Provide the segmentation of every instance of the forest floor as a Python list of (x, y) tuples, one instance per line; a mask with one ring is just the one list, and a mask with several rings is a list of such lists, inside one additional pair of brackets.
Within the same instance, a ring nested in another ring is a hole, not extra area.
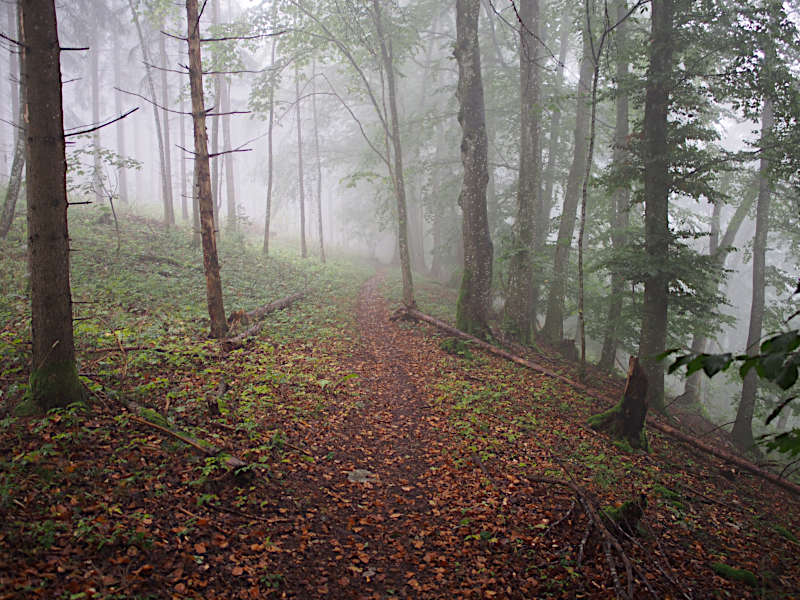
[[(631, 598), (789, 598), (800, 590), (799, 498), (651, 430), (651, 453), (632, 452), (584, 426), (588, 416), (606, 407), (556, 380), (468, 348), (456, 355), (444, 352), (440, 335), (429, 327), (388, 319), (398, 297), (396, 275), (359, 267), (313, 265), (281, 257), (264, 262), (223, 250), (223, 267), (255, 265), (268, 273), (244, 274), (227, 293), (230, 307), (275, 298), (306, 284), (309, 298), (267, 319), (261, 336), (230, 352), (202, 338), (198, 310), (164, 303), (201, 300), (202, 277), (179, 256), (180, 241), (152, 231), (132, 234), (139, 242), (102, 272), (94, 253), (79, 259), (76, 295), (87, 292), (116, 309), (76, 331), (82, 370), (95, 401), (33, 418), (6, 416), (0, 423), (0, 598), (613, 598), (631, 589)], [(0, 340), (5, 407), (17, 401), (25, 379), (24, 292), (4, 298), (0, 308), (6, 321)], [(607, 526), (616, 543), (607, 545), (586, 508), (609, 509), (644, 494), (646, 502), (640, 526), (629, 534)], [(228, 454), (207, 457), (129, 412), (121, 402), (145, 407), (140, 416), (224, 448)], [(454, 292), (430, 281), (418, 284), (419, 301), (426, 310), (446, 317)], [(619, 395), (622, 382), (593, 373), (591, 381), (609, 395)], [(175, 243), (170, 260), (142, 259), (142, 248), (167, 249)], [(573, 367), (551, 356), (529, 356), (565, 374)], [(232, 471), (224, 464), (232, 454), (248, 464)], [(128, 276), (114, 288), (115, 262)], [(0, 280), (9, 281), (15, 267), (3, 263)], [(163, 297), (149, 277), (163, 277)], [(221, 409), (221, 416), (208, 414), (209, 400)], [(133, 302), (138, 285), (149, 291)], [(129, 274), (145, 262), (141, 276)]]

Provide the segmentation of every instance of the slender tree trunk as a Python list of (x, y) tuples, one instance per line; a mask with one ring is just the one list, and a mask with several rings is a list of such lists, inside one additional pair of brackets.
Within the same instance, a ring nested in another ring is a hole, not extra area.
[[(233, 154), (228, 154), (224, 155), (225, 176), (226, 183), (227, 225), (230, 231), (237, 231), (237, 215), (234, 172)], [(226, 114), (222, 117), (223, 141), (223, 145), (226, 150), (232, 149), (231, 136), (230, 114)], [(222, 111), (226, 113), (230, 112), (231, 108), (231, 104), (230, 93), (231, 85), (230, 81), (223, 80), (223, 106)]]
[(398, 245), (403, 287), (403, 303), (408, 307), (415, 307), (415, 303), (408, 236), (408, 223), (407, 204), (400, 132), (394, 62), (392, 51), (391, 38), (384, 33), (384, 24), (379, 0), (373, 0), (374, 18), (380, 46), (382, 62), (384, 67), (389, 99), (390, 131), (388, 136), (391, 140), (394, 160), (392, 176), (397, 204), (398, 230)]
[(27, 116), (27, 168), (28, 240), (31, 292), (32, 356), (29, 393), (35, 404), (43, 410), (63, 406), (84, 399), (85, 391), (79, 380), (75, 360), (70, 282), (69, 239), (67, 219), (66, 166), (61, 87), (60, 51), (54, 0), (25, 0), (22, 4), (21, 37), (25, 44), (22, 75), (26, 92)]
[(520, 99), (521, 103), (520, 150), (520, 160), (517, 195), (517, 213), (514, 225), (514, 246), (509, 268), (509, 290), (504, 319), (504, 329), (516, 339), (525, 344), (530, 342), (534, 327), (533, 322), (536, 308), (533, 304), (533, 259), (535, 223), (542, 219), (540, 188), (541, 162), (540, 143), (540, 90), (539, 43), (536, 37), (539, 29), (539, 0), (521, 0), (519, 11), (520, 23)]
[(217, 252), (213, 202), (211, 186), (204, 100), (200, 38), (200, 30), (197, 0), (186, 0), (187, 22), (187, 35), (189, 58), (189, 75), (191, 92), (194, 135), (195, 164), (198, 190), (198, 201), (200, 217), (208, 309), (210, 318), (210, 337), (215, 338), (223, 338), (227, 333), (227, 323), (224, 310), (219, 265)]
[(170, 106), (171, 102), (167, 77), (168, 59), (166, 51), (166, 35), (158, 33), (160, 60), (162, 65), (161, 76), (162, 106), (164, 107), (163, 122), (164, 156), (164, 168), (166, 183), (165, 222), (167, 226), (175, 225), (173, 186), (172, 183), (172, 153), (170, 136), (169, 113), (166, 108)]
[(456, 43), (454, 52), (459, 71), (457, 98), (459, 102), (458, 120), (462, 128), (461, 156), (464, 169), (464, 179), (458, 201), (463, 213), (464, 270), (457, 307), (457, 327), (465, 332), (484, 337), (488, 335), (488, 314), (491, 292), (493, 249), (488, 226), (486, 199), (486, 188), (488, 179), (486, 122), (478, 36), (479, 0), (456, 0)]
[[(569, 21), (566, 17), (561, 19), (558, 63), (556, 69), (556, 75), (552, 94), (554, 107), (551, 114), (547, 164), (543, 175), (544, 185), (541, 197), (541, 216), (534, 220), (534, 249), (535, 255), (541, 255), (545, 249), (551, 213), (554, 203), (554, 185), (556, 174), (556, 158), (559, 152), (561, 129), (561, 96), (563, 84), (565, 63), (569, 38)], [(542, 278), (539, 273), (535, 271), (533, 279), (532, 303), (535, 313), (531, 316), (534, 329), (537, 325), (536, 320), (539, 309), (539, 301)]]
[[(748, 193), (741, 201), (729, 223), (721, 240), (717, 242), (720, 230), (719, 223), (721, 203), (715, 203), (712, 216), (712, 228), (710, 238), (709, 251), (714, 261), (715, 267), (719, 272), (724, 268), (737, 234), (755, 199), (756, 193), (752, 195)], [(684, 391), (679, 398), (681, 403), (688, 406), (699, 403), (703, 375), (700, 371), (686, 378)], [(709, 340), (705, 334), (695, 334), (692, 339), (691, 352), (697, 354), (705, 352)]]
[[(171, 183), (167, 176), (164, 140), (162, 134), (160, 110), (156, 105), (152, 104), (160, 161), (161, 177), (162, 199), (164, 214), (164, 223), (168, 225), (174, 222), (174, 213), (171, 195)], [(128, 0), (129, 5), (136, 28), (145, 67), (148, 90), (151, 99), (155, 102), (158, 97), (155, 88), (155, 79), (151, 65), (153, 64), (148, 51), (149, 46), (145, 40), (138, 13), (134, 4), (133, 0)]]
[[(765, 288), (766, 250), (769, 225), (769, 215), (771, 196), (771, 185), (768, 159), (762, 155), (759, 168), (760, 177), (758, 198), (756, 210), (756, 227), (753, 246), (752, 300), (747, 345), (747, 354), (752, 355), (759, 354), (765, 306)], [(758, 377), (755, 369), (750, 369), (744, 379), (741, 398), (732, 433), (735, 442), (741, 449), (750, 449), (753, 445), (752, 421), (758, 384)], [(768, 148), (768, 142), (774, 125), (773, 106), (771, 98), (766, 98), (762, 112), (761, 149)]]
[(295, 104), (296, 114), (298, 157), (298, 198), (300, 214), (300, 231), (301, 253), (302, 258), (307, 258), (306, 228), (305, 223), (305, 203), (304, 180), (303, 155), (302, 148), (302, 126), (300, 104), (299, 69), (296, 66), (295, 71), (295, 82), (296, 100)]
[[(24, 81), (19, 74), (22, 70), (21, 65), (22, 53), (16, 55), (11, 53), (10, 69), (12, 108), (17, 119), (16, 127), (14, 129), (14, 149), (10, 173), (3, 206), (3, 210), (0, 216), (0, 239), (6, 239), (13, 223), (18, 199), (22, 183), (22, 177), (26, 156), (25, 148), (26, 128), (24, 109), (25, 104)], [(15, 3), (9, 2), (9, 23), (17, 22), (17, 36), (21, 31), (21, 25), (18, 20), (22, 18), (20, 10), (15, 17), (13, 8)], [(17, 64), (17, 74), (15, 77), (13, 64)]]
[(323, 221), (322, 198), (322, 163), (321, 159), (317, 104), (316, 91), (316, 64), (314, 63), (312, 79), (312, 100), (314, 141), (316, 161), (316, 181), (317, 185), (316, 192), (316, 200), (318, 216), (318, 231), (320, 255), (321, 262), (325, 264), (326, 260), (323, 237)]
[[(265, 218), (265, 224), (263, 246), (263, 252), (265, 256), (269, 256), (269, 247), (270, 229), (272, 206), (273, 182), (274, 167), (273, 158), (274, 109), (274, 96), (275, 80), (270, 81), (269, 96), (269, 109), (267, 138), (268, 148), (267, 167), (268, 171), (267, 176), (267, 188)], [(278, 36), (272, 37), (271, 52), (271, 58), (270, 65), (274, 68)], [(274, 25), (277, 15), (277, 4), (273, 5), (272, 22)]]
[[(185, 155), (180, 155), (181, 201), (181, 207), (182, 219), (187, 222), (189, 218), (188, 205), (189, 200), (187, 186), (187, 174), (186, 163), (187, 159)], [(188, 147), (186, 143), (185, 120), (185, 115), (181, 114), (179, 120), (179, 129), (180, 143), (184, 148)], [(180, 109), (182, 114), (186, 112), (185, 105), (185, 98), (181, 95)]]
[[(628, 152), (629, 118), (629, 100), (626, 83), (629, 71), (629, 63), (623, 49), (627, 41), (627, 25), (621, 21), (616, 30), (617, 36), (616, 79), (617, 83), (615, 103), (616, 109), (616, 117), (612, 156), (612, 170), (620, 170), (627, 159)], [(617, 332), (622, 311), (625, 282), (623, 275), (616, 271), (611, 274), (611, 287), (601, 355), (598, 366), (608, 372), (614, 368), (618, 343)], [(611, 200), (612, 246), (615, 252), (619, 252), (627, 243), (627, 231), (629, 220), (630, 189), (625, 185), (620, 185), (613, 191)], [(617, 4), (617, 19), (621, 20), (627, 12), (627, 0), (623, 0)]]
[[(98, 124), (100, 120), (100, 75), (99, 62), (101, 39), (100, 27), (93, 15), (93, 40), (92, 47), (89, 52), (89, 74), (91, 93), (92, 119), (93, 123)], [(92, 187), (95, 203), (99, 205), (103, 202), (104, 198), (103, 190), (104, 186), (103, 168), (101, 161), (101, 150), (100, 129), (92, 131), (93, 166), (92, 181)]]
[[(220, 150), (219, 136), (220, 124), (220, 117), (215, 115), (212, 119), (211, 142), (211, 152), (213, 156), (211, 160), (211, 176), (212, 192), (214, 215), (214, 222), (218, 226), (221, 221), (220, 214), (221, 205), (220, 158), (218, 154)], [(214, 105), (213, 112), (218, 113), (222, 112), (220, 108), (222, 99), (222, 74), (216, 74), (212, 76), (214, 95)], [(218, 26), (220, 21), (219, 12), (219, 0), (208, 0), (211, 5), (211, 23), (213, 27)]]
[(557, 342), (563, 339), (564, 301), (569, 268), (569, 256), (571, 249), (582, 182), (586, 166), (589, 139), (588, 133), (591, 104), (590, 100), (593, 65), (591, 54), (591, 46), (588, 33), (583, 31), (583, 49), (577, 93), (576, 112), (576, 121), (574, 133), (574, 155), (567, 182), (555, 251), (552, 278), (548, 298), (546, 317), (542, 332), (543, 336), (551, 342)]
[[(123, 68), (120, 53), (121, 49), (121, 45), (117, 43), (113, 43), (114, 76), (115, 80), (115, 85), (118, 89), (122, 87), (122, 72)], [(118, 192), (119, 198), (122, 202), (127, 204), (129, 201), (128, 191), (127, 170), (124, 166), (117, 170), (118, 186), (119, 184)], [(125, 119), (117, 123), (115, 127), (116, 131), (117, 153), (122, 157), (126, 157), (125, 130)], [(122, 114), (122, 94), (118, 92), (114, 94), (115, 100), (115, 110), (117, 114)]]
[(664, 367), (657, 357), (665, 350), (669, 291), (669, 277), (666, 265), (669, 254), (671, 238), (668, 223), (668, 203), (671, 180), (669, 170), (669, 150), (667, 136), (667, 120), (669, 112), (669, 92), (673, 66), (673, 27), (674, 7), (673, 0), (651, 0), (652, 28), (645, 98), (644, 140), (645, 251), (653, 271), (645, 278), (645, 285), (639, 348), (639, 357), (648, 379), (648, 404), (656, 410), (664, 411)]

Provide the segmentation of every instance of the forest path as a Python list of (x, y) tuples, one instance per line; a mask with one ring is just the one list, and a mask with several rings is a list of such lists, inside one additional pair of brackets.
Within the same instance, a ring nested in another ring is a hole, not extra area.
[[(522, 565), (507, 539), (487, 557), (484, 552), (463, 541), (484, 519), (493, 520), (498, 499), (474, 464), (461, 469), (454, 466), (454, 447), (446, 417), (432, 405), (442, 354), (434, 339), (424, 336), (418, 328), (390, 321), (386, 300), (380, 295), (381, 274), (366, 282), (357, 300), (359, 339), (355, 345), (351, 367), (358, 376), (364, 399), (355, 406), (340, 406), (315, 443), (317, 454), (327, 451), (336, 458), (310, 465), (304, 476), (317, 479), (316, 489), (307, 479), (301, 486), (306, 490), (317, 489), (304, 499), (309, 518), (308, 529), (299, 541), (298, 552), (291, 552), (286, 587), (294, 597), (373, 598), (400, 597), (483, 597), (487, 586), (505, 597), (525, 597), (520, 585), (526, 578), (513, 565)], [(502, 564), (504, 573), (490, 570)]]

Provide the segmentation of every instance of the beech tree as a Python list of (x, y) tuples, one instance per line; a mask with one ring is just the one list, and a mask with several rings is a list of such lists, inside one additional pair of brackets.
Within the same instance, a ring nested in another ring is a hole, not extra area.
[(485, 338), (489, 334), (488, 317), (491, 294), (493, 247), (489, 232), (486, 199), (486, 190), (489, 178), (487, 153), (488, 147), (478, 31), (480, 0), (456, 0), (456, 42), (454, 54), (458, 64), (458, 85), (456, 94), (459, 104), (458, 121), (462, 128), (461, 157), (464, 170), (462, 187), (458, 202), (463, 214), (464, 267), (456, 314), (457, 327), (463, 331)]
[(54, 0), (25, 0), (21, 5), (21, 35), (24, 53), (22, 79), (26, 91), (27, 121), (27, 163), (28, 245), (30, 260), (32, 359), (29, 394), (34, 403), (43, 410), (67, 405), (85, 398), (85, 390), (79, 379), (74, 352), (67, 210), (65, 142), (63, 124), (60, 53)]

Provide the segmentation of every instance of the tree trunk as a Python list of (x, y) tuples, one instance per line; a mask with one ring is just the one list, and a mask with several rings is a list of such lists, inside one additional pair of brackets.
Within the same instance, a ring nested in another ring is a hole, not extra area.
[(592, 428), (610, 433), (613, 436), (628, 442), (632, 448), (647, 450), (648, 446), (645, 428), (646, 415), (648, 406), (646, 401), (648, 384), (647, 378), (636, 357), (630, 356), (629, 365), (623, 397), (617, 405), (602, 413), (590, 417), (589, 424)]
[[(229, 154), (224, 155), (225, 174), (226, 188), (227, 220), (227, 228), (232, 231), (237, 231), (237, 215), (234, 174), (233, 154)], [(231, 137), (230, 114), (222, 115), (223, 145), (226, 151), (232, 149)], [(228, 113), (231, 109), (230, 89), (231, 85), (230, 81), (223, 80), (223, 97), (222, 112)]]
[(540, 91), (539, 42), (536, 38), (540, 29), (538, 0), (522, 0), (519, 8), (520, 26), (520, 100), (521, 104), (520, 129), (520, 157), (517, 196), (517, 213), (514, 225), (514, 246), (509, 267), (509, 289), (504, 318), (504, 330), (519, 342), (526, 344), (530, 342), (534, 327), (533, 320), (536, 308), (533, 304), (533, 251), (535, 246), (534, 233), (537, 223), (542, 220), (540, 188), (541, 164), (540, 139)]
[[(269, 109), (267, 139), (268, 146), (267, 169), (268, 167), (267, 180), (267, 190), (265, 216), (265, 222), (263, 246), (263, 252), (265, 256), (269, 256), (269, 245), (273, 187), (274, 161), (273, 145), (274, 119), (275, 108), (274, 105), (274, 92), (275, 82), (274, 79), (270, 82), (269, 97)], [(270, 65), (274, 68), (278, 36), (272, 37), (271, 52), (271, 58)], [(273, 7), (273, 15), (272, 22), (275, 23), (277, 15), (277, 3)]]
[(388, 91), (391, 131), (387, 132), (391, 140), (394, 160), (392, 178), (396, 196), (398, 224), (398, 245), (403, 287), (403, 303), (408, 307), (413, 307), (415, 304), (408, 237), (408, 222), (407, 205), (400, 133), (394, 63), (392, 53), (391, 38), (385, 35), (383, 19), (379, 0), (373, 0), (373, 7), (375, 24), (381, 51), (381, 57), (385, 73)]
[(664, 364), (656, 357), (665, 350), (668, 307), (669, 277), (665, 264), (668, 259), (671, 239), (668, 222), (668, 203), (671, 181), (669, 170), (669, 150), (667, 136), (667, 120), (669, 112), (669, 93), (673, 67), (673, 23), (674, 9), (673, 0), (653, 0), (651, 4), (652, 16), (652, 31), (646, 87), (643, 143), (644, 159), (645, 241), (646, 254), (653, 271), (645, 278), (645, 285), (639, 348), (639, 357), (648, 380), (648, 404), (658, 411), (664, 411)]
[(461, 156), (464, 172), (463, 182), (458, 202), (463, 214), (463, 225), (464, 269), (457, 307), (457, 328), (480, 337), (488, 336), (488, 313), (491, 293), (493, 249), (488, 226), (486, 199), (486, 187), (488, 182), (487, 145), (484, 99), (478, 38), (479, 0), (456, 0), (456, 43), (454, 51), (459, 73), (457, 95), (459, 103), (458, 120), (462, 129)]
[[(536, 255), (543, 253), (545, 249), (551, 214), (554, 203), (554, 185), (556, 174), (556, 159), (559, 150), (561, 131), (561, 96), (563, 84), (565, 63), (568, 47), (570, 26), (568, 18), (562, 18), (560, 28), (559, 54), (555, 80), (552, 94), (554, 106), (551, 116), (548, 146), (548, 158), (546, 168), (543, 176), (544, 182), (540, 205), (542, 214), (534, 221), (534, 251)], [(534, 273), (533, 282), (532, 303), (535, 312), (532, 318), (534, 329), (537, 325), (536, 320), (539, 308), (540, 287), (543, 279), (539, 273)]]
[[(765, 264), (771, 194), (771, 185), (768, 159), (762, 155), (759, 167), (759, 190), (756, 211), (756, 227), (753, 244), (752, 300), (747, 345), (747, 354), (752, 355), (759, 354), (765, 304)], [(741, 449), (750, 449), (753, 445), (752, 421), (758, 382), (758, 377), (755, 369), (750, 369), (744, 379), (741, 398), (732, 433), (735, 442)], [(768, 143), (774, 123), (772, 99), (766, 98), (762, 112), (761, 149), (768, 148)]]
[[(712, 233), (710, 239), (710, 253), (713, 258), (716, 269), (720, 271), (724, 268), (737, 234), (755, 199), (756, 193), (752, 195), (748, 193), (741, 201), (729, 223), (721, 240), (717, 242), (719, 231), (719, 212), (721, 208), (720, 202), (714, 204), (712, 220)], [(687, 406), (699, 403), (703, 372), (697, 372), (686, 378), (684, 391), (679, 398), (680, 403)], [(697, 354), (705, 352), (709, 340), (705, 334), (694, 334), (691, 346), (691, 352)]]
[(29, 393), (34, 403), (43, 410), (67, 405), (85, 398), (85, 391), (79, 379), (75, 361), (70, 282), (69, 239), (67, 219), (66, 166), (61, 85), (60, 54), (54, 0), (27, 0), (22, 3), (21, 37), (25, 45), (22, 76), (26, 92), (27, 116), (27, 165), (28, 243), (30, 266), (32, 345), (32, 363)]
[(303, 156), (302, 147), (302, 126), (300, 106), (299, 68), (295, 67), (295, 83), (296, 99), (295, 106), (296, 112), (298, 167), (298, 198), (300, 214), (300, 231), (301, 253), (302, 258), (307, 258), (306, 228), (305, 223), (305, 204), (304, 181)]
[(314, 142), (316, 161), (316, 176), (317, 182), (316, 195), (316, 199), (318, 218), (318, 231), (320, 255), (320, 259), (322, 263), (326, 263), (323, 234), (322, 186), (322, 165), (319, 138), (318, 115), (316, 93), (316, 64), (314, 64), (312, 79), (312, 101)]
[[(121, 46), (119, 43), (113, 43), (113, 51), (115, 86), (118, 88), (122, 88), (122, 74), (123, 68), (120, 54)], [(117, 170), (118, 186), (118, 194), (119, 198), (122, 202), (127, 204), (129, 201), (127, 175), (127, 170), (124, 166)], [(116, 124), (116, 138), (117, 152), (123, 159), (126, 155), (125, 132), (125, 121), (124, 119)], [(115, 110), (118, 115), (123, 113), (122, 104), (122, 94), (119, 92), (115, 92)]]
[[(164, 223), (168, 225), (175, 222), (171, 196), (171, 183), (167, 178), (165, 151), (161, 125), (160, 110), (156, 105), (152, 104), (160, 161), (161, 175), (162, 199), (164, 214)], [(155, 88), (155, 79), (151, 65), (153, 64), (148, 51), (149, 46), (145, 39), (133, 0), (128, 0), (129, 5), (137, 32), (146, 72), (146, 78), (149, 95), (154, 103), (158, 97)]]
[[(627, 42), (627, 25), (622, 19), (627, 12), (627, 0), (623, 0), (617, 4), (617, 18), (620, 22), (616, 30), (617, 35), (616, 78), (617, 82), (615, 102), (616, 116), (612, 155), (612, 170), (620, 170), (628, 159), (629, 109), (629, 100), (626, 81), (629, 71), (629, 62), (623, 49)], [(625, 292), (625, 281), (623, 275), (615, 271), (611, 275), (611, 285), (608, 310), (600, 359), (598, 365), (603, 370), (610, 371), (614, 368), (618, 343), (617, 332), (622, 311), (623, 299)], [(620, 185), (613, 191), (611, 199), (612, 247), (615, 252), (620, 252), (627, 242), (626, 232), (629, 222), (630, 188), (626, 185)]]
[[(180, 154), (180, 173), (181, 183), (180, 187), (181, 191), (181, 211), (183, 220), (188, 222), (189, 216), (188, 208), (189, 196), (187, 186), (187, 169), (186, 167), (187, 157)], [(186, 143), (185, 120), (185, 114), (181, 114), (179, 118), (179, 128), (180, 144), (185, 148), (189, 146)], [(181, 93), (181, 98), (180, 109), (181, 113), (186, 113), (185, 100)]]
[(171, 158), (172, 154), (170, 136), (169, 113), (166, 109), (171, 103), (167, 78), (168, 60), (166, 50), (166, 35), (158, 33), (160, 61), (162, 65), (161, 76), (162, 106), (164, 107), (163, 124), (164, 156), (163, 155), (166, 186), (165, 190), (166, 194), (165, 207), (165, 225), (170, 226), (175, 224), (174, 203), (172, 180), (172, 162)]
[[(26, 127), (24, 111), (25, 101), (24, 79), (19, 75), (22, 71), (21, 62), (23, 56), (21, 52), (15, 60), (13, 52), (10, 69), (12, 107), (17, 118), (17, 122), (14, 131), (14, 150), (8, 184), (4, 201), (2, 215), (0, 215), (0, 239), (6, 238), (12, 226), (22, 182), (22, 175), (26, 158), (25, 154)], [(22, 29), (18, 19), (21, 19), (21, 10), (15, 17), (13, 9), (14, 3), (9, 2), (9, 23), (17, 22), (18, 36)], [(17, 63), (18, 75), (14, 77), (13, 63)]]
[(202, 76), (202, 64), (197, 0), (186, 0), (188, 32), (189, 72), (194, 132), (195, 165), (198, 189), (198, 201), (200, 217), (208, 309), (210, 318), (210, 337), (218, 339), (224, 338), (227, 333), (227, 323), (224, 309), (216, 241), (213, 200), (211, 189), (208, 148)]
[(574, 134), (574, 155), (567, 182), (555, 251), (552, 278), (548, 296), (547, 311), (542, 333), (545, 338), (552, 342), (558, 342), (563, 339), (564, 301), (569, 268), (569, 258), (575, 226), (582, 182), (586, 166), (588, 146), (588, 131), (590, 112), (591, 81), (593, 72), (593, 65), (589, 33), (583, 31), (583, 49), (577, 93), (576, 112), (576, 120)]

